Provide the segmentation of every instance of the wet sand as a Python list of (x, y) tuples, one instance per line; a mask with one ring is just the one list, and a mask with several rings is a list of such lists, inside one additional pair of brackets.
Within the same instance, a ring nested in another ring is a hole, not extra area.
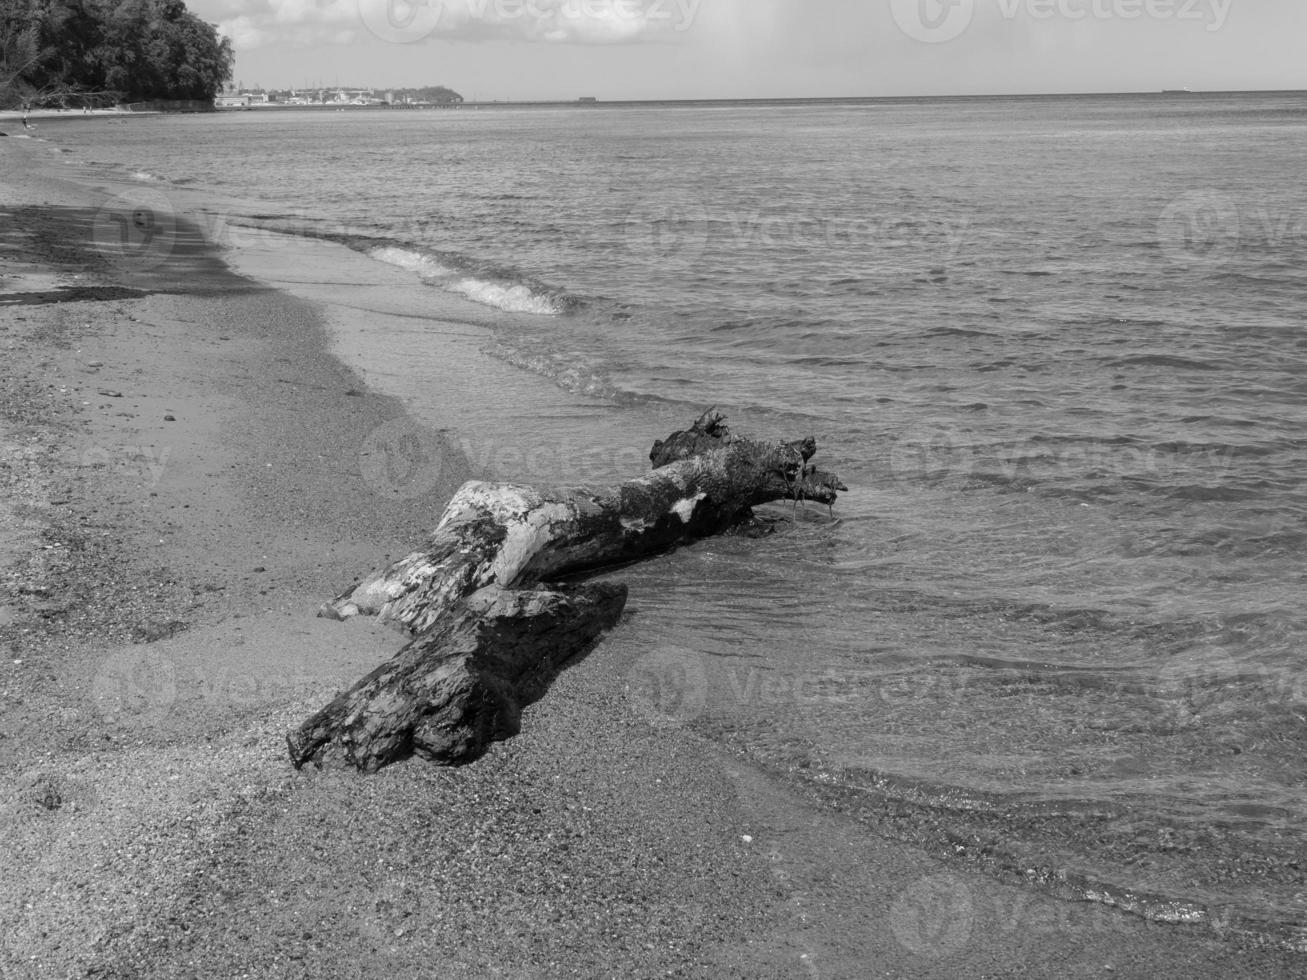
[[(371, 468), (379, 429), (404, 418), (401, 405), (372, 393), (329, 354), (322, 310), (232, 273), (182, 215), (165, 254), (125, 260), (103, 250), (107, 192), (51, 176), (51, 150), (38, 140), (0, 140), (0, 343), (6, 361), (0, 403), (0, 863), (0, 975), (7, 977), (1091, 977), (1300, 977), (1302, 958), (1223, 942), (1208, 931), (1155, 925), (1101, 906), (1068, 902), (952, 868), (900, 844), (885, 841), (632, 698), (627, 681), (637, 664), (606, 658), (603, 644), (526, 713), (522, 734), (468, 769), (446, 770), (411, 761), (375, 774), (290, 768), (282, 736), (334, 693), (400, 648), (401, 637), (364, 619), (341, 624), (314, 618), (319, 602), (419, 540), (466, 471), (458, 456), (443, 455), (424, 494), (399, 493)], [(640, 631), (636, 596), (621, 631)]]

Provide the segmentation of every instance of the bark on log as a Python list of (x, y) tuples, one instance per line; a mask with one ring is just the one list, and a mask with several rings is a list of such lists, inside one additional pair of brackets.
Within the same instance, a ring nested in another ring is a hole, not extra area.
[(549, 593), (533, 587), (568, 576), (633, 560), (725, 529), (749, 517), (753, 506), (783, 498), (832, 504), (845, 484), (808, 463), (816, 449), (815, 440), (769, 444), (731, 436), (722, 417), (710, 409), (688, 430), (656, 444), (651, 455), (657, 470), (610, 488), (545, 488), (473, 481), (459, 489), (423, 548), (378, 571), (322, 607), (320, 615), (341, 619), (362, 613), (378, 615), (418, 634), (405, 648), (286, 737), (296, 768), (334, 748), (349, 763), (370, 772), (411, 752), (443, 764), (462, 764), (480, 757), (491, 742), (517, 734), (521, 708), (540, 697), (559, 670), (617, 622), (625, 602), (626, 586), (602, 584)]
[[(666, 440), (656, 440), (650, 454), (651, 465), (656, 469), (728, 445), (737, 440), (731, 433), (724, 416), (712, 409), (708, 409), (692, 425), (690, 429), (674, 433)], [(807, 471), (806, 464), (816, 452), (816, 440), (811, 436), (784, 445), (799, 453)], [(840, 483), (835, 489), (843, 490), (848, 489)]]
[(665, 440), (656, 440), (649, 455), (652, 465), (655, 469), (723, 446), (730, 440), (731, 435), (724, 416), (710, 407), (692, 425), (690, 429), (675, 432)]
[(414, 753), (439, 764), (462, 765), (480, 758), (492, 743), (518, 733), (522, 708), (540, 698), (567, 662), (583, 654), (603, 632), (616, 624), (626, 601), (625, 585), (605, 583), (580, 586), (566, 591), (484, 589), (459, 602), (445, 618), (330, 703), (287, 737), (291, 760), (297, 768), (334, 750), (349, 764), (369, 772)]

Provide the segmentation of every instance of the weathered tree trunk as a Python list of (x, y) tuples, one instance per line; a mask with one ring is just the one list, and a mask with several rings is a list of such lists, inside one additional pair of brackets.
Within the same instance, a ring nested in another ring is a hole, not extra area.
[(370, 771), (411, 753), (445, 764), (472, 762), (493, 742), (517, 733), (521, 708), (540, 697), (558, 671), (618, 621), (627, 595), (624, 585), (589, 585), (558, 593), (533, 589), (537, 584), (643, 557), (686, 541), (722, 531), (748, 517), (753, 506), (784, 498), (833, 504), (844, 483), (808, 464), (816, 449), (814, 439), (770, 445), (731, 436), (721, 416), (709, 410), (689, 429), (656, 444), (651, 456), (657, 470), (610, 488), (546, 488), (472, 481), (457, 492), (423, 548), (381, 569), (322, 607), (320, 615), (339, 619), (374, 613), (418, 635), (396, 655), (287, 736), (293, 764), (320, 759), (333, 744), (348, 763)]
[(619, 620), (626, 598), (625, 585), (604, 583), (584, 585), (565, 591), (483, 589), (457, 603), (444, 618), (309, 719), (287, 739), (290, 756), (296, 768), (334, 749), (350, 764), (369, 772), (414, 753), (438, 764), (461, 765), (478, 759), (494, 741), (510, 738), (519, 732), (521, 709), (541, 697), (568, 661), (581, 654)]
[(681, 542), (717, 533), (749, 515), (752, 506), (780, 499), (802, 499), (831, 504), (844, 485), (835, 477), (805, 465), (814, 450), (805, 443), (771, 445), (740, 439), (661, 468), (613, 488), (545, 488), (474, 481), (464, 485), (455, 495), (425, 547), (376, 572), (320, 609), (320, 615), (342, 619), (358, 614), (375, 614), (418, 632), (431, 626), (458, 598), (491, 584), (510, 589), (641, 558)]

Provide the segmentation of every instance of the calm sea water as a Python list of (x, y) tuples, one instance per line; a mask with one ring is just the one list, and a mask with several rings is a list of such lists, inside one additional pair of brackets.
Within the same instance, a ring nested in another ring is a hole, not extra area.
[(489, 442), (463, 417), (451, 424), (474, 466), (497, 478), (609, 481), (636, 473), (649, 442), (715, 404), (745, 433), (819, 437), (820, 457), (854, 489), (836, 508), (777, 508), (791, 520), (768, 540), (719, 539), (622, 573), (641, 617), (610, 655), (630, 657), (632, 694), (659, 723), (684, 724), (744, 751), (885, 832), (994, 871), (1170, 920), (1198, 921), (1307, 946), (1307, 611), (1307, 329), (1307, 197), (1302, 182), (1307, 95), (1281, 94), (393, 112), (243, 114), (130, 121), (113, 134), (72, 123), (50, 134), (96, 166), (108, 166), (167, 196), (198, 186), (243, 202), (211, 215), (215, 238), (233, 245), (252, 226), (345, 239), (414, 284), (400, 325), (368, 342), (396, 354), (372, 381), (406, 396), (421, 415), (452, 323), (466, 325), (498, 362), (479, 417), (513, 416)]

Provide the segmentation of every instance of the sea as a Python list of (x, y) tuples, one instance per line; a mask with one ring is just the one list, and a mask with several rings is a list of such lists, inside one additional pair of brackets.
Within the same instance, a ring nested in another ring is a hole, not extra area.
[[(512, 482), (611, 483), (646, 472), (650, 444), (715, 407), (738, 434), (770, 439), (817, 438), (817, 461), (851, 488), (832, 508), (793, 500), (762, 508), (772, 534), (720, 536), (608, 575), (629, 583), (631, 622), (591, 655), (627, 665), (630, 700), (653, 724), (685, 726), (884, 835), (1033, 888), (1292, 948), (1307, 949), (1307, 193), (1307, 92), (473, 107), (420, 110), (280, 110), (63, 122), (42, 132), (73, 166), (107, 185), (164, 238), (171, 209), (195, 213), (237, 269), (325, 304), (339, 355), (458, 450), (475, 476)], [(382, 492), (418, 495), (437, 475), (403, 455), (403, 421), (360, 449), (360, 471)], [(437, 515), (415, 513), (415, 541)]]

